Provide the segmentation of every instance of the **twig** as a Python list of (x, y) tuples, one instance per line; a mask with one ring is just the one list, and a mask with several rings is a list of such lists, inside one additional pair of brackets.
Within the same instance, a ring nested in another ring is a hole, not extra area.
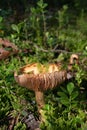
[(56, 45), (53, 50), (56, 50), (58, 48), (59, 44), (56, 44)]
[(57, 50), (53, 49), (50, 50), (49, 48), (49, 50), (39, 47), (36, 45), (33, 46), (39, 51), (42, 51), (47, 53), (50, 52), (58, 53), (56, 52), (60, 53), (73, 54), (74, 53), (78, 55), (80, 55), (87, 56), (81, 52), (72, 52), (64, 50), (58, 49)]

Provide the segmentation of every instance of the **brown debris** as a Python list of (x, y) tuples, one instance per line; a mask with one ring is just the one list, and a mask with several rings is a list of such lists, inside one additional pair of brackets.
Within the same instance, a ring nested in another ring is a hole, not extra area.
[(7, 130), (13, 130), (15, 125), (18, 123), (20, 115), (20, 113), (18, 113), (15, 117), (11, 114), (14, 112), (10, 113), (9, 118), (9, 124)]
[(10, 52), (5, 50), (2, 48), (0, 48), (0, 60), (7, 58), (10, 54)]
[(40, 121), (34, 117), (33, 113), (30, 112), (30, 114), (28, 111), (27, 115), (28, 116), (26, 116), (22, 119), (22, 123), (25, 123), (27, 127), (28, 130), (38, 130), (36, 129), (41, 130), (39, 129)]
[(4, 59), (10, 56), (10, 54), (15, 54), (19, 51), (18, 50), (17, 46), (10, 42), (9, 40), (0, 38), (0, 60)]

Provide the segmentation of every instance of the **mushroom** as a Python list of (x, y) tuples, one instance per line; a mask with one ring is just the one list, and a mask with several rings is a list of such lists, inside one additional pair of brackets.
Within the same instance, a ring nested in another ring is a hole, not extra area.
[(72, 70), (72, 66), (75, 64), (79, 65), (77, 64), (79, 64), (79, 59), (78, 55), (74, 54), (72, 54), (70, 58), (69, 65), (68, 66), (68, 70), (71, 71)]
[[(63, 70), (61, 69), (61, 65), (59, 64), (48, 64), (47, 67), (44, 65), (37, 63), (33, 63), (35, 64), (29, 64), (19, 69), (20, 74), (17, 74), (17, 72), (14, 72), (14, 77), (16, 81), (19, 85), (27, 88), (34, 91), (35, 93), (36, 100), (38, 108), (39, 113), (41, 114), (41, 111), (44, 106), (45, 102), (44, 104), (44, 91), (49, 90), (47, 89), (51, 89), (57, 86), (61, 83), (65, 81), (66, 79), (70, 79), (72, 77), (67, 70)], [(70, 63), (72, 59), (72, 62), (75, 57), (75, 56), (72, 55), (71, 54)], [(78, 58), (77, 59), (78, 61)]]

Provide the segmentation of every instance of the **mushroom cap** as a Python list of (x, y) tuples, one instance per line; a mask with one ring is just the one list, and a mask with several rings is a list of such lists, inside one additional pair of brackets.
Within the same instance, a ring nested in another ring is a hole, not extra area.
[(69, 65), (68, 66), (68, 70), (71, 71), (73, 66), (71, 66), (77, 64), (78, 66), (79, 63), (79, 56), (76, 54), (72, 54), (70, 57)]
[(21, 74), (18, 75), (15, 71), (14, 76), (14, 77), (17, 83), (21, 86), (23, 86), (29, 89), (36, 91), (44, 91), (48, 89), (51, 89), (55, 87), (62, 82), (67, 78), (67, 72), (63, 70), (62, 69), (61, 71), (59, 66), (61, 65), (53, 64), (48, 64), (47, 68), (45, 68), (47, 67), (41, 64), (36, 63), (34, 64), (29, 64), (21, 68), (20, 69)]
[(76, 60), (76, 64), (78, 64), (79, 58), (80, 57), (76, 54), (72, 54), (70, 58), (70, 64), (74, 64), (74, 60)]

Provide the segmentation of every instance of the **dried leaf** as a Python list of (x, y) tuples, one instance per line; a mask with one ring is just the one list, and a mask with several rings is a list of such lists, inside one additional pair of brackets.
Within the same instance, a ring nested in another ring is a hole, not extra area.
[(8, 40), (0, 38), (0, 60), (3, 59), (7, 58), (10, 54), (14, 54), (18, 52), (18, 50), (17, 46), (16, 46)]

